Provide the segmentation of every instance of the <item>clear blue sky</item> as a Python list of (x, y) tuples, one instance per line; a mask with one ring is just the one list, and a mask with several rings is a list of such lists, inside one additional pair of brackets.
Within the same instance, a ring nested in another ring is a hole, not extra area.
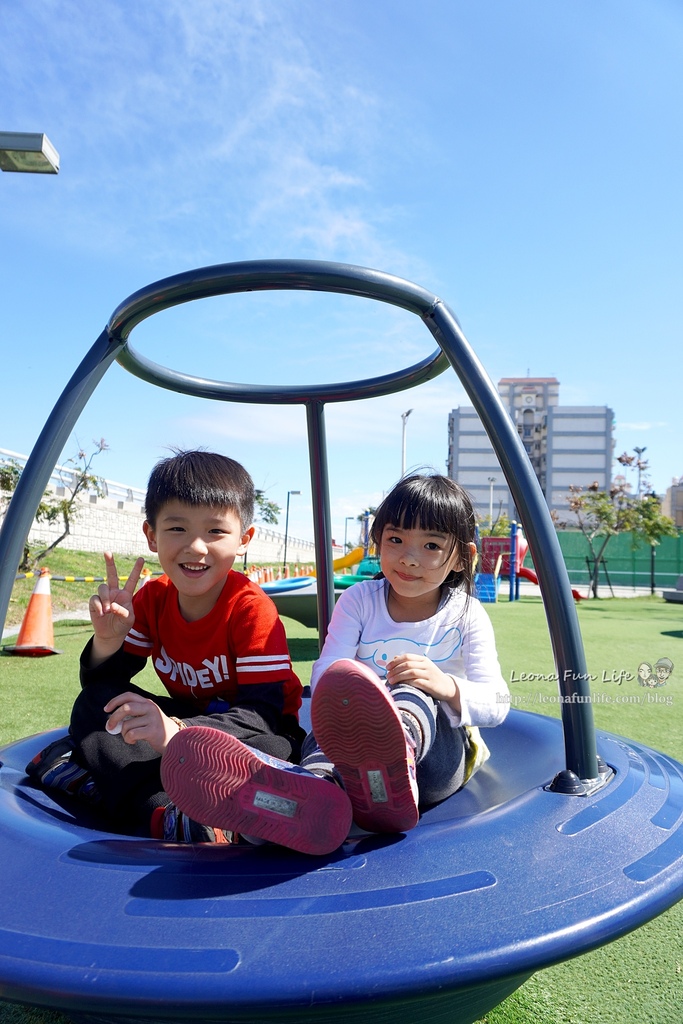
[[(369, 266), (408, 278), (440, 295), (452, 307), (490, 376), (556, 376), (562, 404), (608, 404), (616, 414), (616, 453), (646, 445), (652, 482), (660, 493), (682, 472), (681, 301), (683, 274), (683, 8), (678, 0), (307, 0), (107, 0), (27, 0), (0, 8), (0, 131), (45, 131), (61, 155), (60, 176), (0, 175), (2, 330), (0, 447), (28, 453), (66, 382), (116, 306), (138, 288), (186, 269), (250, 258), (314, 258)], [(415, 317), (361, 299), (283, 293), (211, 299), (162, 314), (135, 329), (132, 344), (154, 360), (197, 375), (255, 383), (305, 383), (361, 377), (403, 367), (432, 351), (432, 338)], [(218, 448), (243, 461), (270, 499), (284, 506), (288, 489), (303, 492), (291, 499), (290, 530), (298, 536), (313, 536), (304, 411), (201, 402), (150, 387), (113, 365), (85, 411), (63, 457), (103, 436), (111, 447), (95, 465), (109, 479), (143, 487), (152, 464), (172, 446)], [(327, 409), (334, 535), (343, 540), (345, 518), (378, 501), (401, 473), (401, 412), (413, 408), (407, 431), (407, 465), (446, 468), (448, 411), (467, 400), (451, 373), (403, 395)]]

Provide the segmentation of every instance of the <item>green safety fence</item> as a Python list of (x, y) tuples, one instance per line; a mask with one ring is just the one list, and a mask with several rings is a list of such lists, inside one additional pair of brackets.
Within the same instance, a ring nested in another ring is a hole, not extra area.
[[(642, 539), (631, 533), (615, 535), (609, 540), (605, 553), (605, 559), (600, 570), (600, 586), (611, 584), (620, 587), (649, 588), (653, 581), (656, 588), (674, 588), (679, 576), (683, 575), (683, 532), (676, 537), (664, 537), (654, 549)], [(588, 584), (591, 577), (590, 566), (592, 559), (589, 543), (580, 531), (563, 530), (557, 533), (571, 583), (577, 585)], [(529, 566), (534, 565), (528, 553), (524, 563)]]

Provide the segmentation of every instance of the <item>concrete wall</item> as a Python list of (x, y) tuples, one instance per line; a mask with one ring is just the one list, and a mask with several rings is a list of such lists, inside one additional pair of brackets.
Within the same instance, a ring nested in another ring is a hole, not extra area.
[[(88, 495), (81, 504), (79, 513), (72, 525), (72, 532), (59, 546), (64, 549), (97, 552), (109, 550), (116, 554), (145, 555), (148, 549), (142, 529), (144, 518), (141, 504), (137, 502)], [(284, 551), (284, 534), (262, 524), (257, 524), (255, 535), (248, 549), (248, 564), (275, 563), (282, 562)], [(297, 563), (313, 564), (315, 560), (315, 547), (313, 542), (290, 536), (287, 539), (287, 561), (292, 564)], [(29, 543), (33, 546), (51, 543), (61, 532), (59, 525), (34, 522), (29, 535)], [(335, 547), (334, 558), (341, 557), (342, 547)]]

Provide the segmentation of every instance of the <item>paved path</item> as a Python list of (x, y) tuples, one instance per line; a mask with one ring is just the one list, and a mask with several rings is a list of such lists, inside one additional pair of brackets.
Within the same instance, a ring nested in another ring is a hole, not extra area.
[[(89, 621), (90, 617), (86, 607), (81, 609), (75, 609), (54, 614), (53, 617), (53, 622), (57, 622), (61, 620), (85, 620)], [(2, 637), (3, 641), (7, 637), (18, 635), (20, 626), (4, 627)]]
[[(614, 597), (621, 598), (646, 597), (651, 595), (650, 587), (644, 587), (640, 588), (613, 586)], [(540, 587), (526, 580), (520, 580), (520, 596), (540, 596)], [(499, 594), (499, 600), (507, 600), (509, 593), (509, 584), (506, 579), (501, 582)], [(608, 585), (601, 583), (598, 592), (600, 598), (610, 598), (612, 594)], [(586, 598), (588, 595), (588, 584), (573, 584), (574, 588)], [(662, 597), (664, 588), (658, 586), (655, 590), (655, 596)]]

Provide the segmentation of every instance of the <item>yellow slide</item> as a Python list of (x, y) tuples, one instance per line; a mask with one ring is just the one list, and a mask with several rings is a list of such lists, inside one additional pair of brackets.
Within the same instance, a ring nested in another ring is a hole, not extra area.
[(364, 558), (364, 550), (362, 546), (358, 546), (345, 555), (333, 561), (333, 568), (335, 572), (345, 568), (348, 568), (359, 563)]

